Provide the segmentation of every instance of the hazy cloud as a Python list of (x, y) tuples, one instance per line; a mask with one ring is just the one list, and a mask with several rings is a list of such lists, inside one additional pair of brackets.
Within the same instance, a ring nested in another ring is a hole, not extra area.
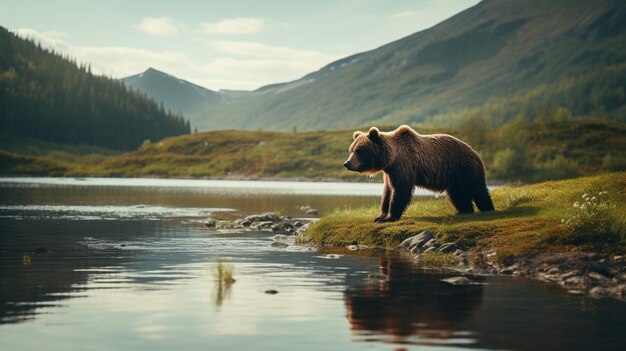
[(170, 18), (166, 17), (147, 17), (142, 19), (140, 23), (134, 26), (134, 27), (147, 34), (155, 36), (168, 36), (173, 35), (178, 33), (178, 28)]
[(242, 56), (287, 60), (313, 62), (311, 61), (324, 62), (337, 58), (336, 56), (328, 55), (320, 52), (308, 50), (301, 50), (285, 47), (272, 46), (260, 43), (252, 42), (219, 40), (211, 43), (214, 48), (220, 52)]
[(184, 62), (188, 59), (185, 53), (170, 51), (157, 52), (143, 49), (124, 47), (105, 47), (83, 46), (74, 46), (63, 40), (49, 35), (48, 32), (40, 32), (36, 30), (23, 28), (16, 30), (18, 35), (36, 40), (44, 47), (52, 49), (58, 53), (64, 54), (76, 59), (78, 63), (90, 64), (92, 71), (96, 74), (100, 74), (119, 78), (138, 73), (149, 67), (157, 67), (162, 69), (173, 68), (179, 63)]
[(246, 34), (252, 34), (260, 32), (265, 27), (265, 20), (258, 18), (249, 18), (237, 17), (239, 18), (226, 19), (213, 23), (201, 23), (201, 31), (205, 33), (212, 34), (241, 35)]
[(216, 58), (209, 60), (196, 60), (191, 58), (188, 53), (176, 51), (156, 51), (127, 47), (74, 46), (62, 39), (31, 29), (18, 29), (19, 36), (28, 37), (40, 42), (44, 46), (74, 58), (80, 63), (91, 64), (92, 72), (118, 78), (136, 74), (152, 67), (214, 90), (223, 89), (251, 90), (269, 84), (294, 80), (320, 68), (339, 57), (315, 51), (273, 46), (254, 42), (222, 41), (209, 42), (208, 47)]
[(416, 14), (412, 11), (402, 11), (391, 15), (390, 17), (393, 18), (401, 18), (410, 17)]

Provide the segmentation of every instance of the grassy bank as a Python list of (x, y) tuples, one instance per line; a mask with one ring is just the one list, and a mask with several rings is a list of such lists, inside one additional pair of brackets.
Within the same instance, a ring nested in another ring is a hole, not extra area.
[(483, 249), (496, 251), (498, 261), (538, 252), (589, 251), (622, 255), (626, 250), (626, 172), (602, 175), (516, 187), (505, 187), (491, 192), (497, 212), (455, 215), (452, 207), (445, 198), (415, 199), (402, 219), (394, 223), (378, 224), (373, 222), (379, 211), (376, 205), (355, 209), (340, 209), (313, 224), (302, 240), (324, 246), (339, 246), (356, 244), (395, 247), (405, 239), (426, 230), (434, 231), (439, 242), (455, 242), (462, 250)]
[[(153, 177), (268, 177), (323, 179), (366, 180), (363, 176), (346, 171), (342, 166), (352, 139), (352, 130), (298, 133), (249, 131), (215, 131), (169, 138), (153, 143), (147, 141), (136, 151), (118, 154), (110, 150), (102, 150), (81, 146), (71, 148), (55, 145), (16, 140), (0, 144), (0, 149), (8, 150), (0, 156), (0, 161), (7, 165), (0, 170), (5, 175), (46, 175), (45, 169), (50, 169), (50, 175), (80, 176)], [(610, 171), (626, 171), (626, 156), (618, 150), (626, 150), (626, 125), (599, 120), (578, 120), (552, 117), (535, 122), (516, 121), (495, 129), (486, 124), (484, 119), (470, 119), (458, 128), (437, 128), (415, 127), (421, 134), (448, 133), (465, 140), (478, 150), (485, 162), (489, 179), (533, 182), (551, 179), (559, 179)], [(384, 131), (394, 128), (381, 126)]]

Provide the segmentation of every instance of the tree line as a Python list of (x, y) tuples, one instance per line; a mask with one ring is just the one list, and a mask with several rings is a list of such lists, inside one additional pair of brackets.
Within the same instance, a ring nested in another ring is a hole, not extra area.
[(35, 138), (63, 144), (86, 144), (109, 148), (125, 150), (135, 149), (146, 140), (158, 140), (171, 136), (190, 133), (190, 124), (180, 115), (172, 113), (141, 94), (128, 88), (121, 82), (112, 78), (92, 74), (89, 66), (79, 65), (74, 61), (51, 50), (44, 49), (34, 41), (21, 38), (0, 26), (0, 132), (14, 136)]

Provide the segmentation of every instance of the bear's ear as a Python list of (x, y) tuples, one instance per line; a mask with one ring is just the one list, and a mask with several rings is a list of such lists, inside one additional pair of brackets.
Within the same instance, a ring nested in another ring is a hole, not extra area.
[(353, 134), (353, 139), (355, 139), (362, 134), (364, 133), (360, 131), (355, 131)]
[(369, 138), (373, 141), (378, 141), (380, 138), (380, 136), (378, 128), (374, 127), (373, 127), (369, 130), (368, 134)]

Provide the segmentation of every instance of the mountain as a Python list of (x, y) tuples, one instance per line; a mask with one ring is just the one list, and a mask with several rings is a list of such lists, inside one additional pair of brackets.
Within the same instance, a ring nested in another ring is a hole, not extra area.
[(24, 39), (0, 27), (0, 135), (24, 138), (31, 138), (64, 144), (84, 144), (123, 150), (135, 149), (146, 140), (158, 140), (171, 136), (190, 133), (189, 123), (179, 115), (169, 113), (147, 98), (128, 89), (119, 80), (91, 74), (89, 67), (81, 66), (51, 51), (43, 49), (32, 41)]
[(370, 51), (344, 58), (292, 82), (269, 85), (252, 92), (222, 95), (222, 101), (190, 116), (201, 130), (223, 129), (308, 130), (343, 128), (375, 124), (426, 123), (445, 125), (455, 124), (468, 116), (477, 115), (487, 119), (494, 125), (499, 125), (516, 116), (532, 119), (548, 110), (560, 109), (565, 114), (577, 117), (600, 117), (625, 122), (626, 113), (626, 2), (614, 0), (486, 0), (428, 29)]
[(216, 92), (164, 73), (153, 68), (149, 68), (145, 72), (121, 79), (129, 87), (144, 94), (158, 103), (163, 103), (164, 107), (172, 111), (188, 116), (192, 115), (213, 105), (220, 101), (220, 95)]

